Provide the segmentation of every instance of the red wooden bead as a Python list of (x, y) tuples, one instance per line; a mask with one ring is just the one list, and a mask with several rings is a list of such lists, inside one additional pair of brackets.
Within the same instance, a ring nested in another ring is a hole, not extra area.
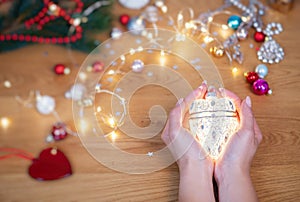
[(12, 40), (17, 40), (18, 39), (18, 35), (17, 34), (13, 34), (12, 36)]
[(30, 40), (31, 42), (31, 36), (30, 35), (26, 35), (25, 37), (25, 41), (29, 42)]
[(264, 42), (265, 40), (265, 34), (262, 32), (255, 32), (254, 36), (254, 40), (257, 42)]
[(127, 25), (130, 19), (130, 16), (126, 14), (124, 14), (120, 16), (119, 19), (120, 23), (123, 25)]
[[(36, 36), (32, 36), (32, 40), (33, 42), (37, 42), (38, 41), (38, 37)], [(20, 37), (19, 36), (19, 38), (20, 38)]]
[(65, 65), (61, 64), (58, 64), (54, 66), (54, 72), (58, 75), (63, 75), (64, 73), (65, 67), (66, 69)]

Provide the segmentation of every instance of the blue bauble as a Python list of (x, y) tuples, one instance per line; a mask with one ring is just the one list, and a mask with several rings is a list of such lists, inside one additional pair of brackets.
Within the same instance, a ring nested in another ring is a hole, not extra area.
[(139, 17), (135, 17), (131, 18), (127, 25), (127, 29), (133, 33), (134, 34), (139, 35), (144, 29), (145, 31), (146, 24), (144, 19)]
[(257, 73), (260, 78), (265, 78), (263, 77), (267, 76), (268, 73), (268, 69), (266, 65), (264, 64), (260, 64), (256, 67), (255, 72)]
[(227, 23), (229, 27), (235, 30), (237, 30), (242, 21), (240, 17), (236, 15), (233, 15), (229, 17)]

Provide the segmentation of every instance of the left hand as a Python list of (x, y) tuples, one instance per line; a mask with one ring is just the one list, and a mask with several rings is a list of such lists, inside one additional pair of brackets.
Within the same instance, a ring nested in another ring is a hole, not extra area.
[(188, 113), (189, 107), (194, 100), (204, 98), (207, 90), (207, 86), (205, 82), (200, 87), (191, 92), (187, 97), (183, 99), (179, 99), (174, 109), (169, 113), (169, 118), (162, 134), (162, 138), (165, 143), (169, 148), (171, 150), (172, 154), (176, 160), (180, 170), (181, 170), (190, 164), (200, 166), (205, 170), (209, 169), (212, 173), (213, 169), (213, 162), (203, 149), (200, 144), (197, 140), (188, 130)]

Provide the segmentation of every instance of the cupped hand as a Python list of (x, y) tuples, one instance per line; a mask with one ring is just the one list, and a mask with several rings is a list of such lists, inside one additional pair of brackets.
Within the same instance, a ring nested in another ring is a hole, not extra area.
[(199, 99), (204, 97), (207, 91), (207, 87), (206, 83), (202, 83), (200, 87), (190, 93), (187, 97), (183, 99), (179, 99), (174, 109), (170, 112), (168, 120), (162, 134), (162, 138), (165, 143), (169, 148), (177, 162), (179, 169), (183, 168), (187, 165), (191, 163), (199, 165), (200, 164), (204, 167), (213, 170), (213, 162), (205, 153), (200, 144), (192, 134), (188, 130), (188, 111), (191, 104), (195, 99)]
[(250, 173), (250, 169), (253, 158), (259, 145), (262, 140), (262, 134), (253, 115), (251, 107), (251, 99), (247, 96), (245, 100), (242, 100), (237, 96), (233, 93), (229, 91), (224, 89), (224, 94), (229, 98), (233, 100), (236, 106), (240, 121), (240, 127), (236, 133), (229, 140), (223, 154), (220, 157), (215, 163), (215, 174), (216, 180), (221, 180), (226, 174), (230, 175), (230, 173), (237, 172), (247, 175)]

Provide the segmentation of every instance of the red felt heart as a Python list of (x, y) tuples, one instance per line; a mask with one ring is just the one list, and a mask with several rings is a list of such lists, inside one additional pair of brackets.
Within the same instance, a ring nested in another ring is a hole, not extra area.
[(40, 154), (38, 158), (33, 159), (33, 161), (28, 171), (30, 176), (35, 179), (42, 181), (47, 180), (54, 180), (70, 176), (72, 173), (72, 171), (70, 163), (66, 156), (65, 157), (64, 153), (59, 150), (55, 148), (45, 148)]

